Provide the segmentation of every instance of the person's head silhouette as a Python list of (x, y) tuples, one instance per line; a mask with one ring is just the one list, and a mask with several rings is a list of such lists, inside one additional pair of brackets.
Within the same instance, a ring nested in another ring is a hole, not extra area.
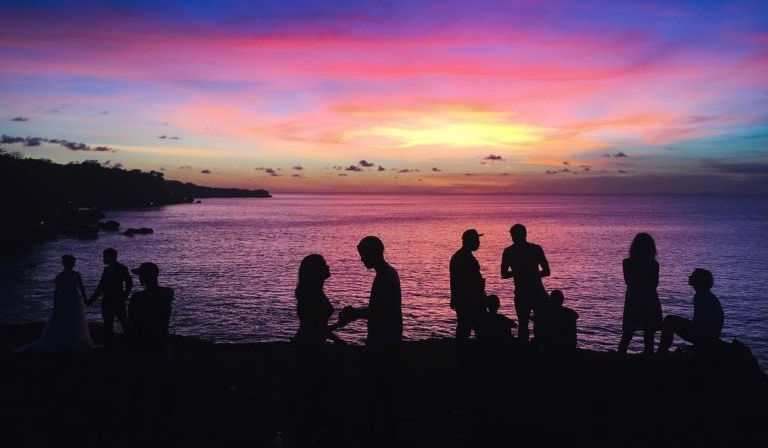
[(484, 235), (480, 233), (476, 229), (468, 229), (463, 233), (462, 238), (462, 247), (470, 251), (476, 251), (480, 246), (480, 236)]
[(657, 256), (657, 252), (655, 243), (652, 237), (647, 233), (638, 233), (634, 238), (630, 247), (630, 258), (637, 259), (656, 260)]
[(496, 314), (498, 311), (500, 307), (500, 300), (498, 296), (496, 295), (490, 295), (486, 297), (486, 305), (490, 314)]
[(689, 277), (689, 284), (698, 292), (705, 292), (710, 290), (713, 286), (714, 282), (712, 273), (708, 270), (700, 268), (696, 268), (693, 272)]
[(366, 268), (370, 269), (378, 266), (384, 263), (384, 246), (382, 241), (378, 237), (372, 236), (365, 236), (359, 243), (357, 247), (359, 253), (362, 261)]
[(157, 265), (153, 263), (149, 262), (144, 262), (137, 268), (131, 270), (134, 274), (138, 275), (141, 284), (147, 287), (153, 287), (158, 285), (159, 269)]
[(331, 276), (330, 270), (324, 258), (318, 254), (309, 254), (301, 262), (298, 275), (298, 282), (295, 293), (297, 298), (302, 297), (311, 290), (322, 289), (325, 280)]
[(117, 251), (113, 248), (108, 248), (103, 251), (103, 262), (106, 264), (111, 264), (116, 262), (117, 260)]
[(553, 304), (557, 307), (562, 307), (564, 303), (564, 295), (561, 290), (553, 290), (550, 294), (550, 299)]
[(63, 267), (67, 270), (71, 270), (74, 268), (76, 260), (74, 256), (69, 254), (66, 254), (62, 256), (62, 263)]
[(510, 234), (514, 243), (516, 244), (525, 243), (527, 236), (527, 231), (524, 225), (518, 223), (514, 225), (510, 228)]

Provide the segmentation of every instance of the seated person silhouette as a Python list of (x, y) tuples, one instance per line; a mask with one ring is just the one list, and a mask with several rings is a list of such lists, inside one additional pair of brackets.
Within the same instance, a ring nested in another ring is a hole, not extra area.
[(512, 319), (499, 313), (500, 301), (497, 295), (489, 295), (486, 299), (486, 304), (488, 312), (483, 315), (478, 322), (477, 331), (478, 341), (482, 344), (490, 346), (497, 346), (505, 344), (513, 339), (512, 329), (517, 327), (517, 323)]
[(579, 316), (577, 312), (570, 308), (563, 306), (564, 298), (562, 291), (558, 290), (553, 290), (550, 294), (550, 303), (555, 317), (559, 339), (559, 345), (562, 351), (571, 351), (577, 349), (577, 320)]
[(694, 308), (692, 320), (670, 314), (664, 319), (661, 338), (658, 353), (663, 354), (668, 353), (675, 334), (698, 347), (707, 347), (716, 343), (720, 337), (724, 321), (724, 314), (718, 298), (710, 291), (714, 283), (712, 273), (708, 270), (697, 268), (689, 277), (689, 283), (695, 290), (693, 301)]

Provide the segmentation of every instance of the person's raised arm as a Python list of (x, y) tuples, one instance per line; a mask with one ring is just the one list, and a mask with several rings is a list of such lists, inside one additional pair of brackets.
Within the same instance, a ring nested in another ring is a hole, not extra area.
[(508, 256), (505, 250), (502, 256), (501, 269), (501, 277), (504, 279), (512, 278), (514, 275), (511, 264), (508, 259)]
[(546, 277), (550, 276), (550, 269), (548, 261), (545, 256), (543, 249), (540, 249), (540, 256), (539, 265), (541, 266), (541, 270), (540, 273), (542, 277)]

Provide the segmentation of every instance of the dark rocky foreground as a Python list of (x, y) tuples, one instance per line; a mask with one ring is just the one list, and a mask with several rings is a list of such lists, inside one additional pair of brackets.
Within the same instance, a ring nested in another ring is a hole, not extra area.
[[(768, 381), (749, 354), (726, 344), (713, 356), (674, 356), (662, 359), (620, 358), (613, 354), (581, 350), (570, 360), (551, 364), (511, 348), (490, 355), (473, 347), (461, 352), (449, 341), (406, 342), (400, 361), (396, 402), (398, 429), (395, 446), (665, 446), (765, 446), (768, 433)], [(11, 350), (35, 338), (42, 328), (39, 324), (0, 327), (0, 438), (5, 446), (41, 445), (76, 446), (134, 446), (154, 441), (175, 446), (296, 446), (296, 421), (295, 366), (290, 343), (248, 344), (214, 344), (187, 337), (172, 337), (174, 410), (158, 434), (137, 430), (129, 403), (130, 367), (122, 355), (112, 357), (102, 352), (72, 357), (51, 356), (13, 357)], [(323, 446), (365, 446), (366, 401), (361, 348), (329, 346), (330, 414)], [(97, 341), (101, 330), (93, 328)]]

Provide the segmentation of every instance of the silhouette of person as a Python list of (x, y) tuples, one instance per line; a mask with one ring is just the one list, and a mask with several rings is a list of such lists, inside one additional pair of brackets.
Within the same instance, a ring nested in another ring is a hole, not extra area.
[(129, 347), (131, 348), (134, 386), (132, 397), (133, 409), (149, 422), (158, 423), (161, 411), (170, 412), (171, 402), (168, 372), (168, 348), (169, 324), (171, 313), (171, 303), (174, 299), (174, 292), (171, 288), (159, 286), (159, 268), (154, 263), (146, 262), (131, 271), (137, 275), (144, 289), (133, 294), (130, 300), (127, 314), (131, 327), (128, 337)]
[(403, 328), (401, 303), (402, 299), (400, 280), (397, 271), (384, 259), (384, 245), (378, 237), (367, 236), (360, 241), (357, 247), (362, 262), (366, 268), (375, 270), (376, 274), (372, 287), (368, 306), (357, 308), (349, 306), (344, 308), (340, 316), (340, 322), (347, 322), (357, 319), (367, 319), (367, 337), (365, 345), (367, 378), (371, 408), (371, 419), (373, 434), (380, 441), (385, 443), (394, 435), (393, 394), (395, 379), (395, 366), (402, 339)]
[(113, 248), (108, 248), (103, 251), (103, 260), (105, 265), (99, 284), (90, 299), (86, 304), (90, 305), (102, 295), (102, 316), (104, 324), (105, 340), (105, 348), (112, 348), (114, 320), (116, 317), (124, 334), (129, 332), (128, 320), (126, 314), (126, 302), (133, 287), (133, 282), (127, 267), (117, 261), (117, 251)]
[(546, 304), (547, 294), (541, 279), (550, 275), (550, 268), (541, 246), (527, 241), (527, 229), (521, 224), (514, 224), (509, 231), (514, 243), (503, 251), (501, 266), (501, 275), (503, 279), (514, 278), (515, 308), (518, 320), (518, 337), (521, 343), (529, 342), (529, 324), (531, 313), (535, 311), (538, 320), (537, 324), (546, 326), (553, 321), (551, 310)]
[(457, 317), (456, 336), (457, 341), (462, 342), (466, 341), (474, 329), (477, 338), (477, 325), (483, 315), (486, 311), (485, 306), (485, 281), (480, 271), (480, 265), (472, 253), (480, 247), (480, 235), (476, 229), (469, 229), (462, 234), (462, 247), (455, 252), (450, 261), (449, 269), (450, 273), (450, 284), (451, 296), (450, 305), (456, 312)]
[(565, 298), (561, 290), (553, 290), (550, 294), (550, 304), (552, 308), (557, 326), (557, 331), (559, 338), (559, 348), (564, 351), (574, 351), (577, 347), (577, 320), (579, 316), (577, 312), (570, 308), (563, 306)]
[(643, 330), (644, 344), (644, 354), (653, 354), (654, 348), (655, 332), (662, 327), (662, 311), (657, 289), (659, 281), (659, 265), (657, 261), (657, 252), (655, 243), (652, 237), (646, 233), (638, 233), (634, 238), (630, 247), (629, 258), (623, 259), (623, 269), (624, 279), (627, 286), (625, 300), (622, 325), (622, 335), (618, 349), (619, 354), (625, 354), (636, 330)]
[(85, 290), (80, 273), (74, 270), (76, 259), (71, 255), (62, 255), (62, 263), (64, 270), (57, 275), (55, 281), (54, 304), (53, 311), (40, 337), (33, 342), (17, 350), (17, 354), (29, 353), (38, 351), (47, 352), (83, 352), (94, 348), (84, 311)]
[(689, 283), (695, 290), (693, 301), (694, 308), (692, 320), (670, 314), (664, 319), (661, 339), (658, 352), (662, 354), (668, 353), (673, 341), (674, 335), (678, 335), (683, 339), (697, 346), (709, 347), (719, 340), (724, 322), (724, 314), (719, 299), (710, 291), (714, 283), (712, 272), (697, 267), (689, 277)]
[(329, 326), (328, 321), (334, 310), (323, 290), (325, 281), (331, 276), (330, 270), (324, 258), (316, 253), (305, 257), (300, 264), (295, 294), (299, 324), (299, 328), (293, 340), (297, 350), (301, 400), (301, 435), (305, 442), (311, 440), (312, 434), (319, 430), (325, 419), (328, 382), (325, 362), (324, 343), (328, 338), (340, 343), (342, 341), (331, 331), (340, 325)]
[(503, 346), (513, 339), (512, 333), (512, 329), (517, 327), (517, 323), (508, 317), (498, 313), (500, 306), (500, 301), (497, 295), (489, 295), (486, 299), (486, 303), (488, 311), (479, 319), (477, 329), (477, 337), (479, 342), (486, 346), (498, 347)]

